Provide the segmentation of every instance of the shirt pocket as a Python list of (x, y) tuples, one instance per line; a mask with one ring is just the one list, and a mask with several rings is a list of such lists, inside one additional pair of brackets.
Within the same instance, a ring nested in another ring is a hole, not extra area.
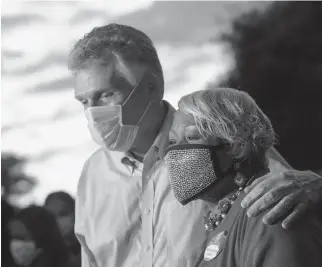
[(207, 239), (207, 235), (204, 228), (204, 217), (206, 213), (206, 206), (204, 202), (200, 201), (194, 201), (184, 206), (174, 199), (167, 203), (167, 210), (166, 229), (168, 245), (167, 248), (167, 257), (169, 262), (169, 266), (175, 266), (196, 267), (201, 260), (202, 262), (204, 249)]

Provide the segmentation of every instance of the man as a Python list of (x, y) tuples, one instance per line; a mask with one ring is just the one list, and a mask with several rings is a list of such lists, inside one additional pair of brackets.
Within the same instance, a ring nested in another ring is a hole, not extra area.
[[(196, 266), (200, 258), (199, 248), (205, 243), (207, 238), (202, 219), (205, 207), (202, 202), (195, 202), (183, 207), (176, 201), (171, 190), (162, 156), (168, 144), (168, 132), (172, 123), (174, 108), (168, 103), (163, 101), (164, 83), (162, 68), (152, 41), (143, 33), (131, 27), (117, 24), (110, 24), (106, 26), (95, 28), (76, 44), (69, 57), (69, 68), (72, 72), (75, 80), (75, 98), (83, 104), (88, 122), (88, 126), (93, 138), (101, 147), (85, 163), (79, 183), (76, 200), (76, 217), (75, 232), (82, 246), (83, 253), (82, 266), (106, 267), (150, 266)], [(286, 211), (290, 213), (295, 204), (302, 203), (303, 195), (306, 199), (320, 194), (303, 194), (309, 186), (313, 188), (321, 185), (322, 179), (306, 172), (298, 174), (294, 172), (289, 175), (279, 174), (287, 169), (288, 165), (275, 151), (271, 151), (270, 167), (273, 171), (270, 179), (270, 190), (265, 189), (266, 182), (256, 184), (261, 190), (254, 189), (243, 204), (250, 207), (250, 211), (257, 213), (268, 207), (262, 203), (275, 203), (294, 192), (294, 185), (306, 179), (306, 187), (297, 186), (302, 198), (288, 198), (288, 208), (276, 206), (281, 210), (272, 217), (275, 219)], [(279, 190), (277, 178), (284, 182), (283, 191)], [(186, 234), (181, 234), (184, 225)], [(252, 211), (253, 206), (259, 209)], [(269, 197), (273, 191), (273, 198)]]

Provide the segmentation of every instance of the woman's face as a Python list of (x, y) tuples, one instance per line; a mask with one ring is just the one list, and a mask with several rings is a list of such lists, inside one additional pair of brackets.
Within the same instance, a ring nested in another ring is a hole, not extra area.
[(59, 227), (63, 235), (66, 236), (72, 234), (73, 234), (74, 222), (74, 214), (71, 210), (69, 206), (62, 200), (58, 198), (52, 198), (46, 205), (46, 209), (54, 215), (57, 221)]
[(198, 130), (196, 125), (192, 116), (185, 113), (180, 109), (174, 113), (174, 120), (171, 128), (169, 134), (169, 146), (181, 144), (197, 144), (214, 145), (212, 146), (218, 145), (222, 143), (220, 139), (207, 135), (202, 136)]
[(20, 265), (25, 266), (29, 265), (37, 256), (40, 253), (41, 249), (38, 249), (36, 243), (32, 238), (27, 228), (21, 221), (16, 220), (11, 222), (9, 227), (11, 236), (10, 250), (15, 262)]

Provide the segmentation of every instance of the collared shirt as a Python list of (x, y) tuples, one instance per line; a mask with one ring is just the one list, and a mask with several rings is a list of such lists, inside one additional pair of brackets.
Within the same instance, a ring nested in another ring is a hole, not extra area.
[[(102, 148), (92, 155), (85, 164), (79, 181), (76, 199), (76, 215), (75, 232), (82, 246), (82, 267), (135, 267), (139, 266), (146, 267), (183, 267), (196, 267), (203, 259), (203, 248), (207, 240), (207, 234), (203, 228), (204, 216), (207, 212), (207, 207), (203, 201), (195, 201), (183, 206), (176, 200), (171, 190), (165, 165), (162, 159), (162, 154), (168, 143), (168, 133), (173, 120), (174, 108), (167, 103), (168, 112), (157, 138), (141, 163), (132, 159), (124, 159), (124, 153), (108, 151)], [(276, 163), (272, 159), (270, 165)]]

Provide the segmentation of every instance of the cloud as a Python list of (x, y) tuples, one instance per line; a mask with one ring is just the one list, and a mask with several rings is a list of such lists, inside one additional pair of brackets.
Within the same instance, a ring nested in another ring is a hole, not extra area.
[(62, 90), (70, 90), (72, 89), (74, 84), (71, 76), (66, 78), (59, 79), (52, 81), (48, 82), (39, 84), (27, 92), (39, 93), (40, 92), (42, 93), (50, 91), (55, 90), (56, 92)]
[(30, 24), (35, 23), (41, 23), (46, 22), (46, 18), (44, 16), (33, 14), (22, 14), (18, 15), (6, 15), (2, 16), (1, 21), (2, 32), (3, 31), (9, 31), (15, 28), (22, 26), (26, 27), (27, 26)]
[(22, 57), (25, 54), (21, 51), (7, 50), (3, 50), (2, 53), (2, 57), (6, 58), (15, 59)]

